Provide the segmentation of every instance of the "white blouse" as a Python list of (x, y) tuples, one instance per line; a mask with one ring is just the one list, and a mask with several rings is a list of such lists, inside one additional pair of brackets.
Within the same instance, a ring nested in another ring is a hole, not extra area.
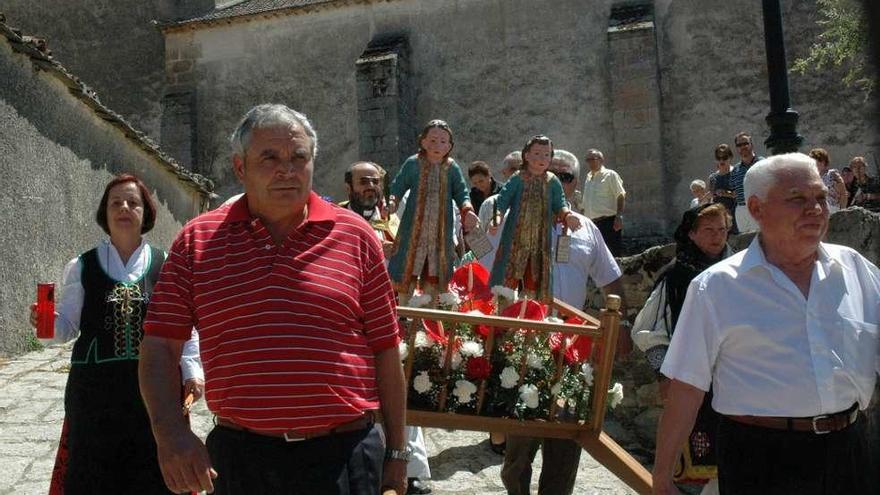
[[(85, 294), (85, 290), (81, 282), (82, 265), (78, 256), (65, 265), (62, 280), (61, 297), (56, 306), (55, 335), (53, 339), (40, 339), (43, 344), (53, 344), (64, 343), (74, 339), (79, 335), (80, 318)], [(98, 262), (112, 280), (134, 282), (140, 279), (151, 264), (151, 251), (148, 244), (143, 240), (129, 258), (127, 263), (123, 263), (117, 250), (107, 238), (97, 246)], [(182, 381), (194, 378), (204, 380), (204, 374), (200, 359), (198, 333), (193, 329), (191, 339), (184, 343), (180, 364)]]

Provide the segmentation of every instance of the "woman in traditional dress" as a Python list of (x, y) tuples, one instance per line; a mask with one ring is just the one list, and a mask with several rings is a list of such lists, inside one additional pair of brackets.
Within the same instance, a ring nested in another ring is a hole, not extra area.
[(452, 132), (447, 123), (441, 120), (431, 120), (418, 136), (419, 152), (406, 160), (390, 185), (388, 206), (391, 213), (395, 212), (402, 197), (409, 192), (388, 268), (391, 279), (402, 297), (411, 295), (414, 282), (419, 279), (424, 293), (436, 294), (440, 290), (445, 291), (454, 267), (456, 257), (453, 240), (453, 204), (460, 209), (465, 232), (478, 225), (478, 218), (471, 204), (467, 186), (459, 165), (449, 156), (454, 144)]
[(530, 139), (522, 151), (523, 164), (520, 171), (516, 172), (505, 185), (499, 194), (496, 204), (499, 215), (507, 215), (491, 273), (490, 286), (494, 287), (499, 285), (520, 290), (528, 296), (549, 303), (552, 299), (551, 265), (553, 251), (550, 246), (554, 222), (558, 220), (571, 230), (577, 230), (581, 226), (580, 221), (575, 215), (571, 215), (561, 182), (548, 170), (553, 154), (553, 145), (548, 137), (540, 135)]
[[(644, 352), (649, 364), (659, 376), (661, 396), (665, 399), (668, 381), (659, 371), (664, 359), (691, 280), (711, 265), (729, 256), (732, 252), (726, 243), (732, 219), (725, 206), (719, 202), (686, 211), (675, 234), (676, 248), (676, 258), (662, 269), (653, 290), (636, 319), (631, 332), (633, 342)], [(714, 431), (718, 416), (711, 407), (711, 390), (705, 397), (689, 440), (689, 455), (694, 469), (689, 473), (683, 473), (683, 477), (690, 476), (692, 480), (708, 481), (703, 490), (703, 495), (718, 494), (717, 478), (715, 478), (716, 460), (714, 452), (715, 435)]]
[[(72, 350), (71, 365), (65, 395), (65, 421), (50, 490), (52, 494), (138, 493), (143, 494), (170, 494), (164, 483), (157, 460), (156, 447), (138, 385), (138, 356), (147, 304), (167, 253), (144, 242), (142, 235), (153, 228), (156, 215), (156, 206), (146, 187), (137, 177), (125, 174), (117, 176), (107, 184), (96, 214), (97, 223), (110, 236), (96, 247), (71, 260), (64, 269), (60, 301), (55, 317), (55, 337), (45, 343), (61, 343), (77, 338)], [(181, 364), (181, 371), (184, 394), (192, 393), (196, 399), (202, 395), (204, 384), (197, 336), (194, 331), (192, 339), (185, 344)], [(31, 309), (31, 324), (36, 326), (36, 304)]]

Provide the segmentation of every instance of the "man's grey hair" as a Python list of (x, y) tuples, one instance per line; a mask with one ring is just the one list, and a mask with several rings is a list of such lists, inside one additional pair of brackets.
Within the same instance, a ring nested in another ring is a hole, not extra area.
[(819, 177), (816, 163), (814, 159), (802, 153), (787, 153), (789, 154), (776, 155), (759, 161), (748, 170), (744, 178), (743, 187), (746, 201), (753, 195), (763, 201), (767, 199), (768, 192), (785, 172), (797, 171), (802, 170)]
[(513, 151), (504, 157), (503, 162), (506, 164), (508, 161), (515, 160), (521, 163), (523, 161), (522, 158), (522, 152), (520, 151)]
[(595, 148), (589, 148), (584, 156), (588, 156), (587, 157), (593, 154), (595, 154), (599, 156), (602, 161), (604, 161), (604, 154), (599, 150)]
[(692, 190), (697, 186), (702, 189), (706, 189), (706, 185), (705, 181), (698, 179), (697, 180), (693, 180), (690, 184), (690, 189)]
[(254, 129), (281, 127), (291, 127), (298, 126), (302, 127), (312, 143), (311, 150), (312, 160), (316, 157), (318, 149), (318, 142), (316, 133), (311, 123), (305, 115), (282, 104), (262, 104), (254, 107), (247, 112), (240, 121), (230, 138), (233, 154), (244, 157), (250, 143), (251, 134)]
[(573, 175), (574, 175), (576, 179), (579, 175), (579, 162), (575, 155), (567, 150), (561, 149), (554, 149), (553, 159), (559, 160), (567, 164), (571, 169)]

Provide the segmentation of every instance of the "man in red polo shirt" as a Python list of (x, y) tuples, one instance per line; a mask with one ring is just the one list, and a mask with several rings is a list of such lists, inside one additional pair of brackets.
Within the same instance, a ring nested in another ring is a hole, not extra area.
[[(168, 488), (176, 492), (209, 490), (219, 494), (285, 493), (374, 494), (384, 485), (405, 492), (405, 388), (398, 350), (399, 333), (393, 293), (378, 240), (368, 224), (355, 213), (328, 203), (311, 191), (317, 136), (305, 116), (282, 105), (259, 105), (247, 113), (232, 136), (234, 170), (246, 192), (239, 200), (197, 217), (186, 225), (173, 243), (149, 307), (140, 359), (140, 387), (151, 418), (161, 469)], [(204, 444), (188, 429), (177, 406), (178, 363), (182, 345), (194, 325), (199, 332), (206, 375), (206, 400), (218, 423)], [(372, 421), (381, 408), (387, 439), (385, 446)]]

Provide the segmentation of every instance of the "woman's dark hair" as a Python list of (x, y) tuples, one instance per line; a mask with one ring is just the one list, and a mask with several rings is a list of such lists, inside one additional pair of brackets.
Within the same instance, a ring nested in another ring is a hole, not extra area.
[(479, 160), (471, 163), (469, 167), (468, 172), (469, 177), (480, 174), (490, 177), (490, 170), (488, 164), (484, 161), (479, 161)]
[(154, 227), (156, 214), (156, 205), (149, 191), (143, 182), (137, 177), (131, 174), (123, 174), (116, 175), (106, 186), (96, 213), (96, 221), (106, 234), (111, 235), (107, 217), (107, 208), (110, 190), (114, 187), (118, 185), (131, 182), (135, 184), (139, 191), (142, 199), (144, 210), (141, 232), (143, 234), (148, 232)]
[(550, 138), (544, 135), (535, 135), (527, 142), (522, 151), (522, 163), (520, 167), (521, 170), (527, 170), (528, 164), (526, 157), (527, 153), (534, 144), (549, 145), (550, 147), (550, 155), (552, 159), (554, 151), (552, 142)]
[(429, 131), (434, 128), (438, 128), (444, 130), (449, 135), (450, 149), (443, 158), (444, 162), (449, 156), (454, 146), (454, 137), (450, 127), (445, 121), (439, 119), (435, 119), (428, 122), (428, 123), (422, 130), (418, 136), (417, 141), (419, 147), (419, 151), (418, 153), (419, 157), (424, 157), (424, 151), (421, 146), (421, 142), (426, 136)]
[(733, 157), (733, 153), (730, 147), (725, 143), (717, 145), (714, 152), (716, 160), (720, 160), (729, 159)]

